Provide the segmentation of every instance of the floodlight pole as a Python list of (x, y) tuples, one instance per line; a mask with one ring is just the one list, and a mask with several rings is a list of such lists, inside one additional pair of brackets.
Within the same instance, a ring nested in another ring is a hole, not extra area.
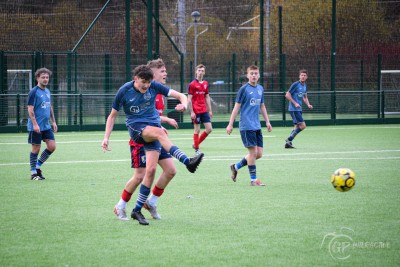
[[(190, 24), (190, 26), (187, 31), (189, 31), (190, 27), (193, 26), (194, 28), (194, 68), (196, 68), (197, 64), (197, 44), (198, 36), (199, 36), (204, 33), (208, 30), (208, 26), (212, 24), (208, 23), (199, 23), (201, 16), (200, 12), (196, 11), (193, 11), (191, 14), (193, 22), (193, 23)], [(206, 29), (198, 33), (198, 26), (206, 26)]]
[(194, 66), (196, 69), (197, 63), (197, 38), (198, 40), (197, 29), (198, 25), (196, 21), (194, 23)]

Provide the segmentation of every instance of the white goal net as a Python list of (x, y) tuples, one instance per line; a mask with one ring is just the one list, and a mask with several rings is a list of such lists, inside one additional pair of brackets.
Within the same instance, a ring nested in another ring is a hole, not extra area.
[(381, 74), (380, 91), (384, 91), (385, 97), (384, 110), (385, 114), (389, 115), (393, 114), (396, 115), (400, 114), (400, 70), (381, 70)]
[(28, 94), (30, 90), (33, 86), (32, 85), (32, 70), (22, 69), (11, 69), (7, 71), (8, 95), (9, 94)]

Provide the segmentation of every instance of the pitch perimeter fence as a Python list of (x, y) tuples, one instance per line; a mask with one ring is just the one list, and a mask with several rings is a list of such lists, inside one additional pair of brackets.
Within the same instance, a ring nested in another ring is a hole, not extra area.
[[(394, 99), (400, 100), (400, 91), (342, 91), (338, 92), (326, 91), (324, 92), (309, 92), (309, 98), (313, 106), (313, 110), (303, 109), (303, 115), (309, 125), (353, 124), (368, 123), (399, 123), (400, 117), (398, 110), (393, 104)], [(104, 130), (106, 120), (110, 111), (114, 94), (53, 94), (52, 99), (56, 120), (61, 131), (73, 131)], [(0, 98), (1, 103), (7, 103), (7, 122), (0, 127), (0, 132), (25, 132), (28, 115), (26, 104), (28, 94), (2, 94)], [(284, 92), (265, 92), (265, 101), (271, 122), (275, 126), (292, 126), (292, 120), (287, 111), (287, 104), (284, 97)], [(235, 92), (210, 93), (212, 101), (214, 127), (226, 127), (236, 96)], [(177, 119), (180, 123), (181, 128), (191, 128), (190, 113), (179, 113), (173, 110), (177, 100), (167, 99), (167, 116)], [(122, 110), (116, 120), (116, 129), (124, 129), (125, 118)], [(334, 97), (338, 103), (334, 109)]]

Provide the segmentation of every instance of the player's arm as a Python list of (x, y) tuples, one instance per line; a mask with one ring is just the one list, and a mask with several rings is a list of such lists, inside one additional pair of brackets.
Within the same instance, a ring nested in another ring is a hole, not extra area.
[(209, 94), (206, 94), (205, 96), (206, 106), (210, 116), (211, 119), (212, 117), (212, 111), (211, 100), (211, 96), (210, 98)]
[(108, 148), (109, 138), (113, 129), (117, 115), (118, 111), (113, 108), (112, 108), (111, 112), (108, 117), (107, 119), (105, 132), (104, 137), (102, 144), (102, 148), (104, 152), (109, 151), (111, 150)]
[(289, 101), (297, 108), (301, 107), (300, 106), (292, 97), (290, 91), (287, 91), (285, 95), (285, 98)]
[(183, 94), (176, 91), (172, 89), (170, 89), (170, 91), (169, 96), (179, 100), (181, 102), (175, 108), (175, 110), (180, 111), (182, 112), (187, 110), (188, 102), (187, 97)]
[(33, 127), (34, 132), (40, 133), (40, 128), (37, 122), (34, 112), (34, 106), (32, 105), (28, 105), (28, 114), (31, 120)]
[(178, 128), (179, 128), (178, 124), (175, 119), (166, 117), (164, 116), (160, 116), (161, 123), (167, 123), (177, 129)]
[(234, 107), (232, 111), (228, 126), (227, 126), (226, 130), (229, 135), (232, 133), (233, 129), (233, 124), (238, 113), (240, 109), (241, 105), (240, 103), (236, 102)]
[(52, 121), (53, 131), (56, 133), (58, 130), (58, 126), (57, 126), (53, 110), (52, 106), (50, 106), (50, 117)]
[(309, 100), (307, 94), (304, 94), (303, 99), (304, 103), (308, 106), (309, 109), (313, 109), (313, 107), (309, 102)]
[(192, 99), (193, 99), (193, 95), (189, 94), (188, 95), (188, 108), (190, 111), (191, 118), (194, 119), (196, 118), (196, 115), (193, 110)]
[(266, 123), (266, 126), (268, 130), (268, 132), (271, 132), (272, 130), (272, 126), (271, 126), (267, 111), (267, 110), (264, 103), (262, 103), (260, 107), (260, 110), (263, 117)]

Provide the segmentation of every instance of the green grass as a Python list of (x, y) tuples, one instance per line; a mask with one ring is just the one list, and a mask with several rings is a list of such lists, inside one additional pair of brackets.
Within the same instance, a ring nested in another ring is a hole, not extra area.
[[(70, 133), (56, 133), (57, 150), (43, 166), (46, 181), (30, 181), (28, 164), (30, 148), (26, 134), (0, 134), (1, 221), (0, 266), (276, 266), (398, 266), (400, 259), (400, 199), (398, 191), (400, 184), (400, 125), (367, 125), (365, 126), (309, 127), (294, 140), (295, 150), (283, 150), (283, 141), (292, 129), (275, 127), (271, 133), (264, 132), (264, 157), (257, 162), (257, 174), (267, 187), (250, 187), (247, 168), (240, 169), (236, 184), (230, 180), (229, 165), (241, 159), (246, 152), (241, 143), (238, 128), (229, 137), (223, 129), (215, 129), (200, 147), (206, 156), (195, 175), (190, 173), (176, 160), (178, 173), (158, 202), (159, 211), (162, 217), (160, 221), (151, 220), (147, 211), (142, 211), (150, 222), (150, 226), (141, 226), (135, 221), (123, 222), (117, 220), (112, 210), (131, 174), (126, 131), (111, 133), (110, 153), (101, 152), (102, 132)], [(337, 192), (330, 184), (330, 174), (339, 167), (349, 167), (357, 173), (355, 189), (345, 193)], [(170, 138), (184, 151), (192, 154), (191, 143), (192, 130), (169, 130)], [(136, 192), (128, 205), (128, 211), (132, 210), (137, 196)]]

